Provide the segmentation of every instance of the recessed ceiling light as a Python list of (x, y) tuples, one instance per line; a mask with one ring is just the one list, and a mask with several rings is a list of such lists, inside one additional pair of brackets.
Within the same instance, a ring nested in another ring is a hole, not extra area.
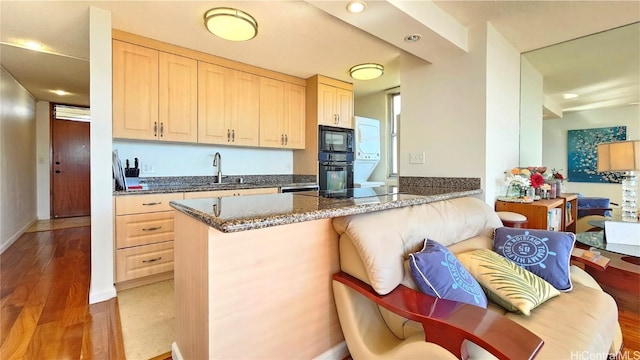
[(59, 90), (50, 90), (50, 92), (55, 94), (59, 96), (64, 96), (72, 94), (63, 90), (57, 89)]
[(421, 39), (422, 37), (422, 35), (418, 34), (410, 34), (412, 35), (408, 35), (403, 39), (407, 42), (415, 42)]
[(579, 95), (578, 94), (570, 93), (566, 93), (562, 95), (563, 99), (567, 100), (569, 99), (573, 99), (579, 97)]
[(41, 50), (43, 49), (43, 45), (39, 43), (32, 41), (25, 41), (24, 44), (25, 47), (32, 50)]
[(360, 13), (365, 10), (366, 6), (365, 2), (359, 1), (351, 1), (347, 6), (347, 11), (351, 13)]

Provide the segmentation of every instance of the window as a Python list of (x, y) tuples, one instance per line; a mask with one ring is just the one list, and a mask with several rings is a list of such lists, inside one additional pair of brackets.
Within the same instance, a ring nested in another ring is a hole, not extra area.
[(389, 93), (389, 127), (389, 155), (388, 161), (389, 177), (398, 177), (398, 143), (399, 133), (398, 133), (401, 109), (401, 97), (399, 92)]
[(53, 104), (53, 118), (63, 120), (68, 120), (90, 122), (90, 109), (85, 107), (72, 106), (59, 104)]

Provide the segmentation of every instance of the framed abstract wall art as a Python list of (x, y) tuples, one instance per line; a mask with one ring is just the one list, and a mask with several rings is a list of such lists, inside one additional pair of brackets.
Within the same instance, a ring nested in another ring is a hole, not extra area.
[(568, 147), (567, 151), (568, 157), (568, 181), (575, 182), (604, 183), (621, 183), (621, 173), (605, 172), (601, 173), (597, 172), (597, 145), (601, 143), (626, 140), (626, 126), (616, 126), (614, 127), (598, 128), (574, 130), (568, 130)]

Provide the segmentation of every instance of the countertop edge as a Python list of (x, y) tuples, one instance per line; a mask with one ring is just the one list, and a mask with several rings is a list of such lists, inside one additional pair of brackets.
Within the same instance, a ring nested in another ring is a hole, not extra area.
[[(434, 195), (415, 195), (415, 198), (402, 200), (396, 200), (383, 203), (350, 205), (345, 207), (312, 211), (301, 213), (284, 214), (255, 218), (251, 218), (229, 221), (222, 221), (211, 215), (173, 201), (169, 203), (173, 208), (223, 233), (230, 233), (310, 221), (336, 217), (353, 215), (423, 204), (467, 196), (482, 194), (482, 189), (468, 190), (464, 190), (452, 189), (453, 192)], [(413, 195), (409, 193), (404, 195)]]

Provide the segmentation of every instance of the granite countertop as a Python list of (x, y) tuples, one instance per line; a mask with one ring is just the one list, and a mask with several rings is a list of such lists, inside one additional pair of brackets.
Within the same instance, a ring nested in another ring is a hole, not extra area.
[(246, 176), (225, 176), (222, 184), (215, 184), (215, 177), (207, 176), (173, 177), (159, 178), (140, 178), (139, 182), (143, 187), (139, 189), (121, 190), (112, 192), (114, 196), (120, 196), (146, 194), (173, 193), (174, 192), (193, 192), (223, 190), (254, 189), (261, 188), (274, 188), (300, 186), (312, 186), (317, 185), (315, 178), (303, 175), (248, 175)]
[(358, 198), (326, 198), (313, 196), (313, 192), (258, 195), (239, 197), (225, 197), (172, 201), (170, 206), (222, 232), (235, 232), (308, 221), (327, 218), (337, 217), (423, 204), (448, 199), (481, 194), (482, 189), (468, 190), (445, 188), (419, 187), (401, 188), (399, 193), (387, 195)]

